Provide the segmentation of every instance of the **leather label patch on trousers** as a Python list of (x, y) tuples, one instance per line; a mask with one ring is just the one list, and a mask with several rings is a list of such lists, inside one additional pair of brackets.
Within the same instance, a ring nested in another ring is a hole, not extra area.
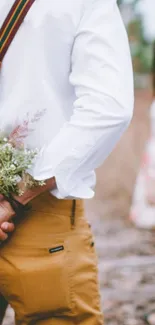
[(49, 253), (54, 253), (64, 250), (64, 246), (59, 246), (57, 247), (51, 248), (49, 249)]

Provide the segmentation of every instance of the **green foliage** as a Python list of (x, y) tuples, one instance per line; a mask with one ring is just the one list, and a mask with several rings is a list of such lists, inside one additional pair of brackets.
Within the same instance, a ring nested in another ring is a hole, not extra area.
[[(140, 15), (135, 15), (135, 19), (130, 22), (127, 28), (128, 33), (130, 42), (131, 52), (133, 60), (134, 71), (138, 73), (144, 73), (148, 74), (151, 70), (152, 60), (153, 53), (152, 44), (146, 41), (144, 34), (142, 19)], [(139, 1), (134, 1), (134, 5), (135, 4)]]
[[(15, 194), (20, 195), (24, 194), (19, 190), (18, 184), (20, 180), (25, 181), (24, 186), (27, 187), (27, 186), (31, 187), (35, 185), (36, 185), (36, 181), (31, 178), (33, 177), (25, 177), (26, 173), (26, 172), (32, 165), (33, 161), (37, 154), (37, 150), (32, 150), (24, 149), (24, 147), (16, 147), (6, 138), (0, 137), (0, 193), (7, 197), (9, 197), (10, 193), (14, 193)], [(40, 185), (44, 185), (39, 183), (38, 183)]]

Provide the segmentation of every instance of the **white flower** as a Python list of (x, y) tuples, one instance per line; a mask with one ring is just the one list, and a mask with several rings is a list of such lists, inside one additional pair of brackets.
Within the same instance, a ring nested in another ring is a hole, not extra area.
[(23, 179), (18, 175), (16, 175), (15, 178), (14, 178), (17, 183), (18, 183)]
[(16, 169), (16, 166), (13, 164), (12, 163), (10, 167), (14, 170)]
[(6, 147), (11, 148), (12, 148), (12, 144), (11, 143), (7, 143), (6, 146)]
[(3, 149), (7, 148), (12, 149), (13, 148), (11, 144), (9, 143), (5, 143), (7, 144), (3, 144), (2, 148), (5, 148)]

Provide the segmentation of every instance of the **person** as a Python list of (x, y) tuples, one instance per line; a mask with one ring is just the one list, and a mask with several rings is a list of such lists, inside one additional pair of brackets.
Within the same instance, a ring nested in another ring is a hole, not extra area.
[(154, 229), (155, 225), (155, 42), (153, 48), (152, 74), (152, 82), (153, 98), (151, 106), (149, 112), (150, 124), (150, 128), (149, 137), (146, 143), (142, 159), (135, 186), (133, 194), (132, 203), (130, 210), (130, 219), (135, 226), (139, 228), (150, 229)]
[[(153, 47), (152, 74), (152, 88), (153, 98), (149, 113), (150, 121), (150, 134), (146, 144), (141, 165), (138, 175), (133, 195), (133, 202), (132, 202), (130, 218), (136, 227), (151, 230), (149, 229), (154, 229), (155, 225), (155, 150), (154, 152), (155, 144), (155, 42), (154, 40)], [(145, 313), (143, 317), (144, 322), (149, 325), (153, 324), (155, 317), (155, 310), (153, 309)]]
[[(65, 324), (96, 325), (103, 324), (98, 283), (96, 254), (91, 229), (84, 216), (83, 199), (89, 199), (94, 196), (95, 176), (94, 170), (106, 159), (130, 123), (133, 112), (133, 73), (127, 35), (115, 0), (83, 0), (77, 1), (63, 0), (52, 1), (36, 0), (32, 6), (19, 29), (2, 63), (0, 74), (0, 130), (10, 132), (19, 124), (22, 128), (27, 127), (28, 134), (24, 139), (24, 146), (28, 148), (38, 148), (39, 154), (28, 173), (36, 180), (45, 180), (44, 186), (38, 186), (25, 190), (22, 196), (14, 196), (16, 203), (25, 205), (31, 201), (31, 209), (24, 215), (20, 215), (14, 226), (15, 212), (9, 201), (2, 196), (0, 203), (0, 240), (3, 242), (0, 249), (0, 292), (14, 309), (17, 325), (31, 325)], [(0, 23), (2, 24), (14, 1), (0, 0)]]

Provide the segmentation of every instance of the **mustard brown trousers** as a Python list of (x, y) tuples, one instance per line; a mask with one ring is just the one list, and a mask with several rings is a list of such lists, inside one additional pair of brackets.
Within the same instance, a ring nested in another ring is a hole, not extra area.
[[(91, 229), (84, 217), (82, 200), (76, 200), (76, 209), (72, 212), (73, 206), (73, 200), (59, 200), (55, 198), (49, 193), (45, 193), (32, 201), (32, 208), (18, 223), (14, 232), (7, 242), (0, 248), (0, 291), (15, 311), (16, 325), (90, 325), (103, 325), (103, 319), (100, 307), (100, 299), (98, 283), (97, 261)], [(75, 221), (71, 216), (75, 211)]]

